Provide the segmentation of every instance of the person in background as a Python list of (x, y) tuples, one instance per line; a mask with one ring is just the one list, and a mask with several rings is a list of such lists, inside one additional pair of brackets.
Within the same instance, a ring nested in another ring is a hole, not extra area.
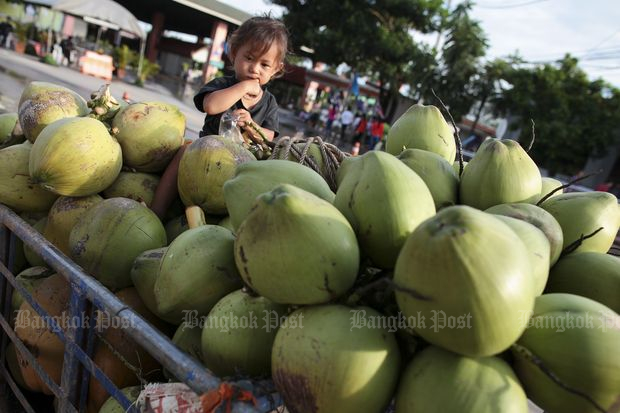
[(348, 127), (352, 124), (354, 117), (353, 113), (350, 110), (348, 106), (347, 106), (341, 115), (341, 141), (345, 142), (344, 141), (345, 134)]
[(372, 118), (370, 126), (370, 145), (368, 149), (371, 150), (375, 149), (378, 143), (382, 141), (384, 132), (384, 123), (380, 116), (375, 115)]
[(359, 118), (359, 120), (355, 128), (353, 139), (353, 143), (360, 142), (364, 142), (365, 140), (367, 127), (368, 127), (366, 116), (366, 115), (362, 113)]
[(6, 21), (0, 22), (0, 47), (10, 48), (10, 41), (12, 30), (13, 32), (12, 18), (9, 16)]
[(595, 191), (607, 192), (611, 192), (610, 191), (614, 184), (613, 182), (604, 182), (599, 184), (595, 187)]
[[(229, 38), (230, 58), (233, 65), (234, 75), (217, 78), (204, 85), (194, 97), (194, 103), (199, 111), (206, 113), (204, 124), (199, 136), (219, 135), (219, 125), (222, 114), (230, 110), (237, 119), (237, 124), (243, 131), (257, 137), (259, 131), (270, 141), (279, 134), (278, 104), (275, 97), (265, 88), (269, 81), (283, 74), (285, 58), (288, 52), (288, 31), (281, 21), (268, 17), (253, 17), (242, 24)], [(151, 208), (161, 219), (178, 193), (177, 182), (179, 164), (185, 149), (184, 145), (177, 153), (164, 172), (155, 193)]]
[(64, 57), (67, 61), (67, 66), (71, 66), (72, 62), (71, 54), (74, 48), (74, 45), (72, 36), (68, 36), (67, 38), (62, 40), (60, 44), (63, 54)]

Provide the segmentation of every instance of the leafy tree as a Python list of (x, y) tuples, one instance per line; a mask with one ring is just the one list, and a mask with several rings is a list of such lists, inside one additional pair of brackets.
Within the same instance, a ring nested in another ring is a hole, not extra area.
[(407, 69), (411, 67), (415, 58), (421, 55), (428, 59), (428, 53), (414, 42), (410, 33), (413, 29), (425, 33), (436, 30), (445, 11), (442, 5), (442, 0), (344, 0), (340, 1), (326, 0), (271, 0), (272, 3), (287, 8), (282, 18), (290, 31), (293, 45), (298, 48), (304, 45), (315, 50), (314, 54), (307, 56), (316, 61), (320, 61), (334, 66), (345, 63), (360, 74), (370, 76), (378, 82), (380, 87), (380, 102), (389, 118), (390, 109), (395, 109), (395, 103), (401, 84), (408, 81)]
[(538, 164), (545, 167), (553, 174), (560, 172), (571, 176), (584, 167), (587, 158), (591, 155), (600, 156), (606, 148), (618, 139), (620, 120), (620, 91), (611, 87), (601, 80), (589, 81), (584, 71), (579, 68), (577, 59), (568, 55), (558, 62), (530, 68), (509, 65), (504, 67), (504, 72), (500, 75), (505, 82), (500, 94), (493, 99), (497, 114), (514, 117), (518, 120), (509, 126), (514, 130), (521, 129), (520, 141), (528, 143), (532, 140), (531, 119), (535, 122), (535, 142), (530, 154)]
[[(447, 17), (441, 29), (446, 32), (446, 38), (439, 52), (438, 63), (434, 68), (432, 75), (421, 85), (417, 95), (430, 103), (438, 104), (432, 93), (432, 89), (449, 108), (454, 119), (458, 121), (463, 116), (468, 113), (473, 104), (484, 95), (485, 91), (479, 88), (484, 88), (484, 65), (481, 60), (484, 56), (488, 47), (487, 39), (479, 22), (471, 18), (470, 13), (472, 6), (472, 2), (466, 1), (458, 5)], [(411, 72), (413, 83), (418, 83), (419, 71)]]

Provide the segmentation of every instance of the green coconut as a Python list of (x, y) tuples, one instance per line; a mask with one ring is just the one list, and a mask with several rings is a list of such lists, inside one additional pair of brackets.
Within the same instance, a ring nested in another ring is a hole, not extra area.
[(256, 159), (253, 154), (241, 145), (221, 136), (207, 136), (195, 141), (187, 147), (180, 161), (177, 183), (180, 197), (186, 206), (198, 205), (207, 213), (218, 214), (226, 214), (227, 210), (223, 192), (223, 186), (226, 181), (234, 177), (236, 168), (242, 164)]
[[(539, 200), (541, 199), (556, 189), (562, 186), (563, 184), (562, 182), (556, 179), (549, 177), (542, 177), (542, 186), (540, 195)], [(560, 190), (552, 194), (551, 197), (557, 196), (563, 193), (563, 190)]]
[[(98, 413), (126, 413), (126, 409), (124, 409), (114, 397), (110, 396), (106, 401), (101, 407)], [(121, 393), (132, 403), (136, 402), (142, 390), (142, 386), (138, 385), (139, 386), (133, 386), (121, 389)]]
[(557, 221), (553, 216), (543, 209), (535, 205), (522, 203), (514, 203), (512, 204), (504, 204), (496, 205), (486, 210), (486, 212), (494, 214), (507, 216), (525, 221), (539, 228), (546, 236), (550, 244), (550, 266), (556, 263), (560, 256), (563, 248), (564, 238), (562, 229)]
[[(121, 389), (143, 383), (151, 383), (160, 379), (162, 367), (160, 363), (142, 347), (141, 343), (135, 340), (129, 332), (127, 326), (132, 327), (127, 319), (112, 318), (116, 315), (100, 310), (97, 313), (97, 323), (95, 327), (97, 332), (92, 360), (117, 388)], [(130, 308), (147, 322), (164, 335), (170, 334), (170, 326), (160, 320), (147, 309), (134, 288), (126, 288), (115, 293), (117, 299), (121, 301), (125, 308)], [(88, 390), (87, 407), (86, 412), (99, 412), (104, 403), (108, 400), (109, 394), (102, 383), (92, 375), (90, 379)]]
[(338, 188), (333, 205), (345, 216), (355, 231), (362, 251), (377, 267), (389, 269), (393, 268), (398, 254), (408, 235), (423, 221), (435, 214), (435, 205), (431, 193), (421, 177), (409, 167), (392, 155), (377, 151), (370, 151), (361, 156), (346, 158), (337, 174)]
[(160, 172), (166, 167), (184, 142), (185, 116), (175, 105), (161, 102), (132, 103), (118, 111), (112, 122), (114, 135), (122, 147), (123, 163), (128, 166), (142, 172)]
[(159, 275), (155, 283), (154, 292), (158, 309), (157, 313), (179, 325), (190, 312), (198, 317), (205, 316), (218, 301), (227, 294), (241, 287), (242, 282), (235, 264), (233, 250), (234, 236), (228, 229), (215, 225), (203, 225), (183, 231), (170, 245), (164, 256), (160, 265)]
[(231, 376), (238, 374), (247, 374), (251, 376), (257, 376), (268, 375), (271, 370), (271, 360), (273, 343), (280, 324), (287, 314), (287, 306), (274, 303), (263, 297), (251, 295), (241, 289), (227, 295), (218, 302), (209, 313), (202, 331), (201, 342), (203, 360), (210, 370), (220, 377)]
[(0, 114), (0, 148), (8, 146), (11, 140), (13, 131), (15, 126), (18, 122), (18, 117), (17, 113), (6, 113)]
[[(529, 398), (546, 412), (553, 413), (596, 413), (613, 411), (612, 406), (616, 406), (620, 395), (620, 326), (620, 316), (605, 306), (587, 298), (570, 294), (545, 294), (537, 298), (533, 314), (524, 333), (513, 348), (513, 353), (515, 357), (514, 368)], [(550, 374), (557, 379), (552, 380)]]
[[(181, 323), (176, 330), (172, 338), (172, 342), (181, 350), (197, 360), (199, 363), (203, 363), (201, 345), (202, 327), (198, 318), (192, 318), (189, 320)], [(163, 374), (169, 381), (173, 382), (178, 380), (175, 376), (166, 369), (164, 369)]]
[(568, 293), (583, 296), (596, 301), (608, 307), (617, 313), (620, 313), (620, 258), (607, 254), (596, 252), (585, 252), (574, 254), (569, 254), (563, 257), (552, 267), (547, 285), (546, 293)]
[[(58, 336), (48, 328), (47, 321), (33, 309), (28, 302), (24, 301), (20, 307), (16, 320), (14, 329), (17, 336), (31, 352), (39, 366), (45, 371), (56, 384), (60, 386), (64, 355), (64, 344)], [(69, 304), (71, 289), (68, 281), (61, 274), (54, 274), (44, 279), (32, 292), (32, 297), (38, 305), (46, 311), (49, 316), (55, 319), (61, 329), (66, 332), (70, 319)], [(28, 390), (51, 395), (52, 391), (46, 383), (20, 352), (16, 353), (25, 386)]]
[(250, 211), (258, 195), (270, 191), (280, 184), (291, 184), (307, 191), (329, 202), (333, 202), (335, 196), (325, 181), (319, 174), (307, 167), (293, 162), (282, 160), (250, 161), (238, 166), (234, 177), (224, 184), (224, 196), (233, 227), (236, 231)]
[(438, 210), (444, 207), (457, 204), (459, 179), (457, 174), (450, 163), (440, 156), (432, 152), (418, 149), (406, 149), (397, 157), (404, 163), (420, 176), (430, 191), (435, 203), (435, 208)]
[(59, 120), (51, 124), (40, 133), (32, 148), (29, 161), (29, 172), (33, 182), (48, 190), (60, 195), (73, 196), (86, 196), (96, 194), (111, 185), (117, 177), (122, 167), (122, 160), (121, 149), (117, 141), (110, 136), (104, 124), (97, 120), (90, 118), (69, 118)]
[(19, 122), (26, 137), (29, 141), (34, 143), (43, 129), (49, 125), (60, 119), (86, 116), (90, 111), (85, 100), (75, 92), (62, 86), (50, 83), (37, 81), (33, 81), (23, 89), (18, 106), (18, 112)]
[(505, 224), (491, 215), (466, 206), (453, 206), (442, 210), (419, 226), (406, 241), (399, 255), (394, 272), (394, 280), (397, 285), (396, 298), (399, 307), (406, 317), (423, 317), (428, 323), (418, 323), (413, 330), (429, 342), (459, 354), (474, 357), (488, 356), (502, 352), (518, 339), (525, 328), (526, 320), (523, 315), (532, 311), (534, 301), (532, 269), (528, 250), (518, 236)]
[(233, 227), (231, 218), (228, 216), (225, 217), (218, 222), (218, 226), (219, 225), (230, 230), (230, 231), (234, 233), (234, 229)]
[[(24, 255), (28, 264), (32, 267), (41, 266), (47, 266), (47, 264), (39, 254), (34, 251), (30, 246), (23, 242), (23, 249)], [(48, 217), (43, 217), (31, 227), (45, 237), (45, 230), (47, 225)]]
[[(30, 293), (32, 293), (35, 289), (43, 280), (56, 273), (44, 266), (36, 266), (27, 269), (19, 273), (16, 277), (16, 281)], [(11, 306), (14, 313), (18, 311), (20, 307), (25, 300), (19, 291), (15, 289), (13, 292)]]
[(544, 290), (549, 276), (550, 260), (550, 244), (547, 238), (543, 232), (535, 226), (525, 221), (502, 215), (494, 215), (508, 225), (519, 237), (527, 248), (532, 266), (531, 276), (533, 277), (534, 296), (538, 296), (542, 294)]
[(46, 238), (66, 255), (70, 255), (69, 240), (71, 230), (83, 214), (92, 206), (104, 200), (97, 194), (89, 196), (81, 197), (68, 197), (62, 196), (57, 199), (52, 206), (48, 214), (48, 219), (43, 232)]
[(367, 325), (352, 327), (351, 320), (353, 312), (362, 312), (366, 318), (379, 319), (383, 315), (370, 308), (351, 308), (339, 305), (327, 305), (301, 308), (290, 315), (276, 335), (272, 355), (272, 378), (290, 413), (360, 413), (383, 413), (391, 400), (398, 380), (401, 359), (395, 336), (385, 328), (372, 328)]
[(438, 108), (431, 105), (426, 106), (419, 104), (415, 104), (397, 119), (388, 132), (387, 138), (386, 151), (391, 154), (396, 155), (400, 154), (404, 149), (413, 148), (425, 150), (436, 153), (444, 158), (450, 163), (454, 161), (456, 153), (456, 146), (453, 134), (453, 129), (446, 121)]
[[(452, 167), (455, 173), (459, 179), (460, 180), (461, 171), (460, 162), (457, 160), (452, 163)], [(468, 163), (467, 161), (463, 161), (463, 171)]]
[(589, 251), (606, 253), (612, 245), (619, 230), (619, 212), (617, 199), (613, 194), (605, 192), (573, 192), (556, 196), (544, 202), (541, 207), (553, 215), (562, 228), (564, 239), (563, 246), (564, 248), (576, 241), (582, 236), (587, 236), (602, 227), (603, 229), (593, 236), (583, 241), (574, 252), (585, 252)]
[(480, 209), (486, 209), (494, 205), (506, 203), (535, 203), (539, 198), (542, 185), (540, 170), (518, 142), (511, 140), (487, 139), (482, 144), (461, 175), (459, 191), (461, 203)]
[(183, 232), (190, 228), (189, 227), (185, 214), (179, 216), (168, 221), (165, 225), (166, 232), (168, 241), (170, 243), (175, 239)]
[(144, 202), (146, 206), (150, 207), (157, 187), (161, 178), (157, 175), (138, 172), (120, 172), (116, 180), (101, 193), (106, 198), (123, 197), (135, 200), (139, 202)]
[(19, 364), (19, 360), (17, 354), (17, 348), (13, 342), (9, 341), (5, 351), (6, 362), (10, 373), (15, 382), (22, 388), (27, 388), (27, 385), (22, 374)]
[[(182, 214), (168, 221), (165, 226), (168, 240), (169, 244), (170, 243), (183, 232), (190, 228), (185, 214)], [(211, 215), (205, 215), (205, 223), (211, 225), (219, 225), (222, 218), (221, 216)], [(227, 228), (230, 229), (232, 232), (232, 228)]]
[(288, 184), (283, 184), (270, 191), (259, 196), (255, 205), (237, 232), (235, 243), (235, 262), (244, 281), (257, 293), (277, 303), (302, 305), (323, 303), (337, 298), (351, 288), (356, 278), (359, 267), (359, 250), (354, 231), (344, 215), (330, 203), (308, 192)]
[(32, 146), (20, 144), (11, 146), (0, 150), (0, 202), (6, 205), (10, 208), (18, 212), (47, 212), (58, 196), (34, 184), (30, 180), (28, 165)]
[(149, 311), (156, 315), (160, 318), (172, 324), (178, 323), (176, 319), (166, 317), (165, 315), (158, 312), (154, 289), (157, 278), (159, 275), (159, 267), (168, 247), (164, 247), (145, 251), (136, 257), (132, 265), (130, 272), (130, 276), (133, 284), (138, 294)]
[(136, 257), (145, 251), (162, 247), (167, 244), (165, 230), (160, 220), (151, 210), (137, 202), (126, 198), (111, 198), (97, 203), (87, 210), (71, 231), (69, 239), (70, 256), (87, 272), (97, 279), (104, 285), (113, 291), (132, 285), (130, 274), (132, 265)]
[(413, 360), (406, 368), (401, 379), (396, 397), (396, 413), (528, 413), (528, 404), (526, 395), (511, 367), (503, 360), (497, 357), (470, 358), (453, 353), (431, 345), (415, 356)]

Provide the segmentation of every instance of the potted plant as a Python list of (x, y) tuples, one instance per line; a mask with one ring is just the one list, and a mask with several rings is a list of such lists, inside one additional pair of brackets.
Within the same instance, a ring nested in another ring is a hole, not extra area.
[(15, 44), (14, 42), (15, 51), (24, 54), (28, 38), (28, 33), (30, 28), (30, 24), (19, 22), (15, 22), (14, 25), (13, 35), (15, 36)]
[(147, 59), (143, 59), (142, 70), (138, 73), (138, 77), (136, 80), (136, 85), (143, 86), (145, 81), (150, 78), (157, 74), (160, 70), (160, 66), (156, 63), (151, 62)]
[(136, 53), (132, 50), (126, 45), (123, 45), (114, 49), (114, 56), (116, 65), (117, 77), (122, 80), (125, 76), (127, 66), (134, 61), (136, 57)]

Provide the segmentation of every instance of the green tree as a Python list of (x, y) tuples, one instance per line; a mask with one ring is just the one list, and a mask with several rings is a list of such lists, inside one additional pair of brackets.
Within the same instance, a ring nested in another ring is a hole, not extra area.
[(519, 140), (527, 147), (532, 138), (531, 119), (535, 122), (535, 142), (530, 154), (537, 163), (546, 168), (553, 174), (558, 172), (571, 175), (582, 169), (590, 155), (599, 156), (611, 144), (617, 141), (620, 133), (620, 90), (611, 87), (602, 80), (589, 81), (584, 71), (579, 68), (577, 59), (568, 55), (554, 63), (541, 65), (531, 68), (508, 64), (500, 77), (505, 81), (501, 93), (494, 98), (495, 109), (498, 114), (516, 119), (509, 127), (513, 130), (521, 130)]
[[(447, 17), (442, 25), (442, 29), (446, 34), (445, 41), (438, 52), (438, 61), (431, 76), (427, 76), (427, 80), (422, 83), (418, 91), (419, 97), (430, 103), (437, 105), (432, 90), (439, 96), (449, 109), (456, 122), (467, 114), (474, 103), (483, 97), (485, 84), (485, 67), (482, 61), (488, 47), (486, 36), (478, 21), (471, 18), (470, 14), (472, 6), (472, 2), (466, 1), (458, 5)], [(414, 84), (416, 83), (420, 72), (416, 70), (410, 73)]]
[(408, 81), (407, 70), (417, 56), (429, 57), (427, 52), (416, 44), (411, 35), (412, 30), (428, 33), (437, 29), (445, 12), (441, 0), (345, 0), (336, 2), (331, 0), (270, 0), (274, 4), (282, 6), (286, 9), (283, 15), (283, 20), (291, 32), (292, 43), (300, 55), (299, 47), (306, 46), (314, 49), (314, 53), (307, 56), (316, 61), (320, 61), (333, 66), (345, 63), (360, 75), (367, 75), (377, 81), (380, 87), (380, 102), (387, 115), (394, 109), (400, 86)]

